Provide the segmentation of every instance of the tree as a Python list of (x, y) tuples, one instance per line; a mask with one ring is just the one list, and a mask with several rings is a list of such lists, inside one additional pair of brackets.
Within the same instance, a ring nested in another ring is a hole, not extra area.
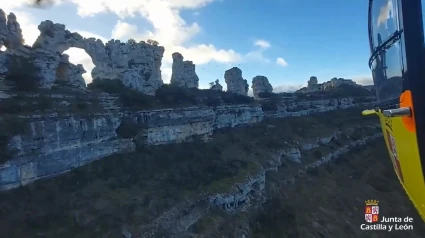
[(213, 82), (210, 82), (209, 84), (211, 89), (213, 87), (215, 83)]
[(132, 38), (128, 39), (127, 43), (130, 45), (135, 45), (136, 43), (137, 42), (133, 39)]
[(147, 43), (154, 46), (158, 46), (160, 44), (156, 41), (151, 39), (149, 39), (148, 38)]

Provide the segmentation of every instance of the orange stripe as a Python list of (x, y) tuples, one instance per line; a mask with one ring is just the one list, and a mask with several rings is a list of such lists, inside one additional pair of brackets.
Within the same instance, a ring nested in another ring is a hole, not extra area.
[(410, 90), (405, 90), (400, 96), (400, 108), (403, 107), (409, 107), (411, 110), (411, 116), (403, 116), (402, 119), (404, 125), (407, 130), (411, 132), (416, 132), (416, 126), (414, 116), (414, 109), (412, 99), (412, 94)]

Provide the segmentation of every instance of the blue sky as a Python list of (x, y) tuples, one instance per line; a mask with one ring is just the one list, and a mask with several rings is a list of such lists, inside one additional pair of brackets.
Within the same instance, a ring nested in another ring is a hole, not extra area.
[[(48, 19), (66, 25), (69, 30), (82, 32), (83, 36), (97, 36), (103, 39), (117, 38), (123, 40), (134, 38), (138, 40), (153, 38), (166, 47), (166, 54), (163, 61), (163, 78), (169, 78), (171, 51), (181, 51), (186, 60), (193, 60), (197, 65), (196, 69), (200, 80), (200, 87), (207, 88), (209, 83), (218, 78), (224, 87), (224, 71), (234, 66), (241, 68), (245, 79), (251, 84), (252, 78), (257, 75), (265, 75), (277, 90), (297, 88), (305, 85), (311, 75), (317, 76), (320, 83), (335, 77), (352, 78), (362, 83), (372, 76), (368, 67), (369, 49), (367, 31), (367, 0), (344, 1), (338, 0), (267, 0), (263, 1), (251, 0), (166, 0), (153, 2), (149, 0), (124, 0), (120, 1), (110, 0), (71, 0), (42, 10), (26, 7), (18, 0), (11, 3), (2, 3), (5, 11), (15, 12), (22, 27), (26, 38), (35, 40), (38, 33), (36, 27), (40, 21)], [(70, 57), (84, 65), (88, 63), (80, 51)], [(277, 58), (283, 58), (287, 65), (283, 66), (276, 63)], [(254, 44), (262, 41), (263, 48)]]

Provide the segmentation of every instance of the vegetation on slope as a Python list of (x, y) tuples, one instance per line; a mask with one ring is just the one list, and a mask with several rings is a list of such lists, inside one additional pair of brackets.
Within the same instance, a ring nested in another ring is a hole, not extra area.
[[(255, 237), (381, 237), (423, 237), (425, 226), (423, 222), (405, 193), (396, 177), (383, 140), (379, 140), (345, 155), (338, 160), (324, 167), (319, 168), (316, 173), (299, 179), (296, 185), (281, 189), (279, 194), (273, 199), (267, 202), (262, 210), (250, 219), (250, 226)], [(414, 231), (362, 231), (359, 225), (364, 223), (364, 201), (370, 199), (379, 200), (380, 216), (414, 217)]]
[(155, 96), (145, 95), (133, 89), (128, 88), (123, 85), (120, 80), (103, 80), (95, 79), (92, 83), (88, 85), (88, 88), (94, 91), (100, 91), (119, 96), (121, 105), (125, 107), (139, 109), (149, 109), (169, 107), (201, 106), (208, 106), (213, 107), (222, 105), (243, 104), (248, 104), (253, 102), (253, 98), (233, 93), (206, 89), (186, 88), (165, 84), (160, 87), (156, 92)]
[(273, 93), (265, 92), (258, 94), (262, 98), (274, 99), (276, 100), (278, 99), (291, 98), (303, 100), (333, 99), (334, 98), (336, 99), (350, 97), (358, 98), (358, 99), (366, 97), (375, 97), (375, 90), (369, 90), (363, 87), (359, 86), (355, 86), (346, 84), (343, 84), (336, 88), (329, 88), (325, 90), (318, 91), (306, 93), (299, 92), (291, 93)]
[[(268, 172), (267, 177), (268, 182), (266, 186), (268, 195), (272, 197), (260, 208), (232, 215), (216, 212), (204, 217), (191, 227), (191, 231), (203, 237), (239, 237), (243, 234), (248, 234), (252, 237), (265, 238), (280, 237), (284, 238), (301, 237), (384, 237), (422, 237), (425, 230), (425, 225), (402, 188), (395, 174), (383, 140), (375, 140), (342, 156), (337, 160), (308, 173), (297, 177), (294, 184), (284, 184), (283, 182), (287, 176), (285, 168), (276, 172)], [(364, 219), (364, 201), (371, 199), (379, 200), (380, 216), (393, 217), (413, 217), (414, 231), (361, 231), (360, 225), (366, 223)]]
[(272, 152), (276, 149), (288, 148), (296, 141), (308, 141), (313, 138), (328, 136), (338, 129), (348, 128), (357, 125), (371, 125), (377, 122), (374, 117), (363, 118), (357, 108), (348, 110), (316, 115), (267, 121), (250, 126), (217, 131), (208, 143), (189, 143), (158, 146), (144, 148), (137, 152), (128, 154), (117, 154), (76, 169), (59, 177), (34, 183), (0, 195), (0, 230), (8, 230), (8, 237), (31, 237), (38, 234), (44, 237), (115, 237), (120, 236), (122, 226), (127, 225), (130, 233), (139, 234), (142, 225), (148, 224), (165, 211), (188, 199), (193, 199), (203, 193), (228, 191), (235, 183), (244, 181), (247, 175), (254, 175), (265, 161), (269, 160)]

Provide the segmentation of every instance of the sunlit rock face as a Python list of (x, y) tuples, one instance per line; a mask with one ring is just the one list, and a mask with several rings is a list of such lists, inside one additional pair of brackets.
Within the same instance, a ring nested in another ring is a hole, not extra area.
[(65, 29), (65, 26), (61, 24), (55, 24), (50, 21), (43, 21), (39, 26), (40, 34), (33, 46), (34, 48), (43, 49), (50, 52), (62, 54), (66, 50), (72, 47), (80, 48), (86, 51), (89, 56), (91, 57), (95, 67), (92, 71), (92, 79), (120, 79), (124, 85), (133, 88), (146, 94), (153, 95), (158, 87), (163, 84), (160, 71), (161, 63), (164, 51), (164, 47), (150, 45), (144, 42), (123, 43), (118, 40), (111, 40), (104, 44), (101, 40), (92, 38), (87, 39), (76, 33), (72, 33)]
[[(111, 40), (105, 44), (100, 40), (92, 38), (87, 39), (76, 33), (71, 33), (61, 24), (55, 24), (50, 21), (44, 21), (39, 25), (40, 35), (32, 47), (22, 45), (22, 33), (14, 15), (7, 16), (0, 10), (0, 43), (8, 49), (0, 54), (0, 101), (8, 97), (3, 97), (4, 82), (11, 72), (25, 72), (39, 81), (39, 87), (48, 88), (59, 85), (66, 85), (63, 91), (41, 90), (49, 101), (62, 100), (53, 111), (42, 112), (37, 108), (34, 113), (24, 114), (20, 112), (10, 114), (17, 120), (24, 120), (29, 129), (19, 134), (8, 134), (6, 140), (0, 141), (0, 152), (11, 151), (11, 158), (6, 159), (0, 158), (0, 190), (5, 190), (27, 184), (38, 179), (57, 175), (115, 153), (133, 152), (138, 146), (149, 146), (195, 140), (208, 139), (217, 129), (248, 125), (260, 122), (267, 117), (275, 118), (305, 115), (356, 106), (353, 98), (306, 101), (279, 102), (273, 110), (268, 110), (259, 104), (233, 105), (208, 107), (202, 106), (141, 111), (133, 108), (124, 108), (115, 103), (121, 99), (107, 93), (101, 94), (93, 91), (73, 90), (77, 88), (84, 89), (86, 85), (81, 75), (86, 72), (81, 65), (74, 65), (69, 62), (69, 56), (62, 53), (71, 47), (83, 48), (92, 58), (95, 67), (92, 72), (92, 78), (100, 80), (118, 79), (125, 85), (152, 96), (162, 83), (160, 67), (164, 48), (142, 42), (138, 43), (131, 41), (127, 43)], [(172, 83), (182, 87), (197, 88), (199, 79), (196, 75), (195, 66), (192, 62), (183, 60), (182, 54), (174, 53), (173, 72)], [(235, 67), (226, 71), (224, 76), (228, 91), (240, 95), (247, 95), (249, 85), (242, 75), (242, 71)], [(255, 95), (273, 90), (266, 77), (258, 76), (253, 79), (253, 89)], [(79, 101), (98, 101), (100, 109), (93, 111), (76, 111), (72, 108)], [(223, 88), (217, 79), (210, 89), (221, 91)], [(26, 97), (32, 106), (32, 97), (40, 97), (42, 93), (38, 92)], [(31, 65), (35, 68), (33, 72), (27, 72)], [(123, 128), (127, 128), (129, 134), (123, 133)], [(229, 94), (218, 94), (222, 96), (236, 96)], [(80, 93), (78, 94), (68, 93), (67, 90)], [(57, 110), (64, 106), (66, 110)], [(7, 116), (1, 116), (0, 122)]]
[(194, 65), (192, 61), (184, 61), (184, 57), (179, 53), (177, 52), (172, 54), (173, 61), (172, 68), (171, 84), (174, 85), (182, 87), (191, 88), (198, 88), (199, 84), (199, 78), (196, 73), (195, 68), (196, 68), (195, 63)]
[(242, 74), (242, 70), (236, 67), (233, 67), (232, 69), (226, 70), (224, 75), (225, 81), (227, 85), (227, 91), (230, 92), (243, 95), (247, 95), (249, 87), (247, 80), (243, 79)]
[[(0, 46), (4, 46), (8, 49), (0, 54), (0, 59), (7, 61), (8, 57), (13, 57), (17, 55), (28, 58), (37, 68), (37, 74), (40, 80), (40, 87), (47, 88), (51, 88), (58, 81), (70, 80), (68, 84), (80, 87), (84, 87), (85, 83), (81, 81), (80, 74), (86, 72), (79, 66), (73, 65), (62, 56), (63, 52), (72, 47), (83, 49), (91, 58), (95, 66), (91, 73), (93, 79), (120, 79), (124, 85), (135, 89), (145, 94), (154, 95), (156, 90), (163, 84), (160, 67), (164, 51), (163, 47), (149, 44), (142, 42), (137, 43), (135, 42), (123, 43), (117, 40), (111, 40), (104, 44), (101, 40), (93, 38), (84, 38), (79, 34), (68, 31), (63, 24), (54, 23), (50, 20), (42, 21), (38, 27), (40, 34), (36, 40), (32, 47), (23, 46), (22, 32), (14, 14), (10, 14), (6, 19), (4, 12), (0, 10)], [(3, 66), (0, 70), (0, 77), (4, 78), (8, 71), (7, 67)], [(64, 64), (67, 64), (68, 70), (65, 70)], [(64, 75), (67, 71), (70, 75)]]
[(273, 88), (271, 84), (269, 82), (266, 76), (257, 76), (253, 78), (252, 83), (253, 94), (255, 99), (258, 99), (260, 93), (265, 92), (271, 93), (273, 92)]

